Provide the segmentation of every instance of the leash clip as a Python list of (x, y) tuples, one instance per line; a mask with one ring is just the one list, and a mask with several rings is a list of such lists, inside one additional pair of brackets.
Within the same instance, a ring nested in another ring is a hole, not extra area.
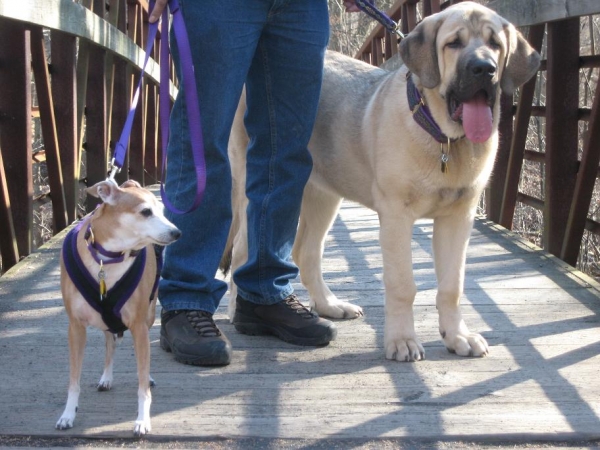
[(398, 37), (398, 41), (396, 42), (400, 43), (406, 36), (400, 30), (401, 24), (399, 23), (397, 23), (393, 30), (393, 33), (391, 34), (396, 34)]
[(111, 167), (110, 173), (108, 177), (109, 180), (114, 180), (115, 175), (119, 173), (120, 173), (121, 169), (118, 165), (115, 164), (115, 158), (113, 157), (110, 163), (110, 169)]

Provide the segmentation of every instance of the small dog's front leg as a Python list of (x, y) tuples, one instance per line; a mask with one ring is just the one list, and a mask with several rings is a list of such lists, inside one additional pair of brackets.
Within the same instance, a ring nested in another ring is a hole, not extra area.
[(113, 380), (113, 368), (114, 354), (117, 343), (117, 336), (109, 331), (105, 331), (105, 343), (106, 345), (105, 362), (104, 370), (100, 380), (97, 386), (98, 391), (107, 391), (111, 389)]
[(56, 429), (65, 430), (72, 427), (76, 416), (78, 405), (78, 401), (80, 393), (80, 378), (86, 342), (86, 329), (82, 324), (74, 320), (70, 320), (68, 336), (69, 336), (70, 362), (70, 378), (67, 402), (64, 411), (62, 415), (56, 424)]
[(134, 428), (134, 434), (137, 438), (151, 432), (150, 408), (152, 400), (150, 385), (153, 381), (150, 376), (150, 351), (149, 332), (145, 323), (140, 323), (131, 327), (131, 330), (137, 362), (139, 386), (138, 387), (138, 414)]

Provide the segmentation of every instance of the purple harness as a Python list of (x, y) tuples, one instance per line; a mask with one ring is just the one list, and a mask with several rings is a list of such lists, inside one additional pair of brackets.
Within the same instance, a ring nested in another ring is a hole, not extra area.
[[(67, 234), (63, 244), (62, 251), (65, 268), (72, 282), (91, 307), (100, 314), (109, 331), (115, 334), (122, 334), (128, 328), (121, 320), (121, 310), (126, 302), (131, 296), (139, 284), (143, 274), (146, 262), (146, 248), (143, 249), (133, 256), (135, 259), (132, 265), (125, 274), (105, 295), (101, 295), (100, 283), (85, 267), (77, 249), (77, 237), (83, 225), (83, 221)], [(153, 299), (157, 289), (162, 263), (162, 252), (156, 250), (157, 270), (155, 282), (150, 295), (149, 302)]]

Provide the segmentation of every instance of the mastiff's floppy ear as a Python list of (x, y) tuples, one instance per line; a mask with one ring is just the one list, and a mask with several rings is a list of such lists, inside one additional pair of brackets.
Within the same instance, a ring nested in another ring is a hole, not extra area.
[(540, 65), (540, 55), (527, 41), (517, 29), (509, 22), (505, 22), (504, 27), (507, 43), (507, 54), (504, 68), (500, 82), (502, 91), (507, 94), (512, 94), (517, 87), (525, 83), (533, 76), (534, 76)]
[(400, 54), (403, 61), (410, 71), (418, 76), (422, 84), (426, 88), (431, 89), (440, 84), (441, 79), (438, 64), (438, 58), (436, 41), (438, 31), (444, 20), (437, 15), (426, 17), (416, 28), (403, 39), (400, 44)]

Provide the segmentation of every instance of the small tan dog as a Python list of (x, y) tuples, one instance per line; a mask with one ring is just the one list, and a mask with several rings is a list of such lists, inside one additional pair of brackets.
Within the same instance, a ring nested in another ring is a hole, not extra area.
[(150, 352), (149, 329), (155, 321), (156, 291), (162, 257), (156, 253), (152, 244), (167, 245), (180, 238), (181, 232), (164, 217), (162, 205), (151, 192), (143, 188), (135, 181), (127, 181), (119, 187), (114, 181), (106, 180), (87, 189), (88, 194), (100, 198), (103, 203), (66, 236), (61, 255), (61, 288), (64, 304), (69, 317), (70, 378), (66, 407), (56, 425), (57, 429), (65, 430), (72, 427), (76, 415), (80, 390), (80, 378), (86, 340), (86, 327), (91, 326), (103, 330), (106, 338), (106, 354), (104, 371), (98, 385), (98, 391), (110, 390), (113, 379), (113, 357), (117, 340), (127, 328), (131, 331), (136, 355), (139, 381), (138, 398), (138, 415), (134, 429), (134, 435), (141, 436), (151, 431), (150, 410), (151, 401)]

